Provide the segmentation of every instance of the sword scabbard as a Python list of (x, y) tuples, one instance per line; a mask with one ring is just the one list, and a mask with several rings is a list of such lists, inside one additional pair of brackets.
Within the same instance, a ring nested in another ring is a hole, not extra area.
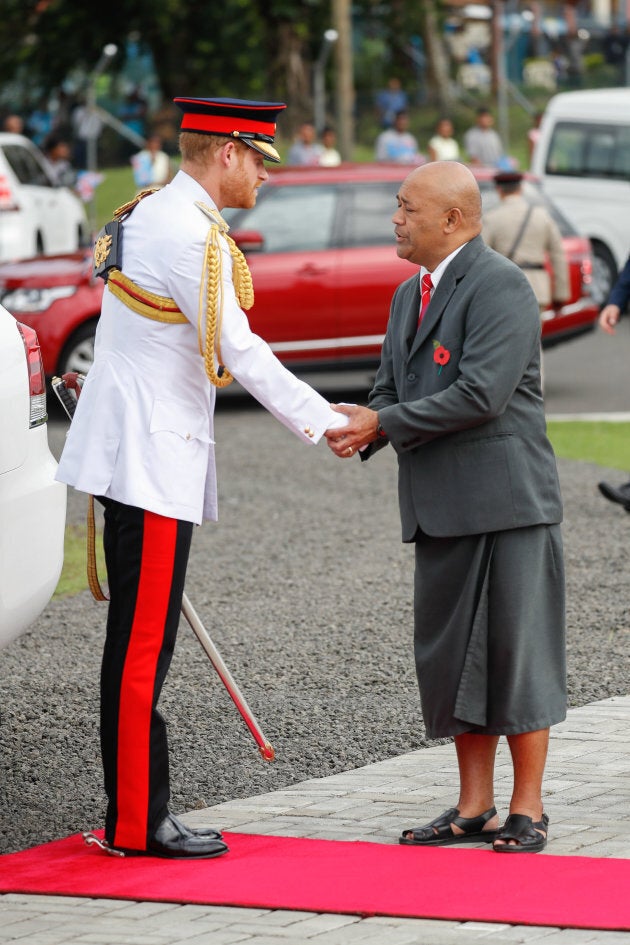
[(275, 757), (275, 751), (264, 735), (252, 711), (204, 626), (185, 593), (182, 602), (182, 612), (209, 658), (212, 664), (259, 747), (260, 753), (264, 761), (273, 761)]

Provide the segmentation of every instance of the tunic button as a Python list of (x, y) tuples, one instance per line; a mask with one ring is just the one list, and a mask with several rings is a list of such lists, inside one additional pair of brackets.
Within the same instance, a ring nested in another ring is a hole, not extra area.
[(415, 373), (411, 373), (407, 375), (407, 379), (410, 381), (414, 381), (416, 378), (416, 377)]
[(188, 440), (192, 439), (191, 438), (191, 434), (190, 433), (186, 433), (185, 435), (185, 439)]

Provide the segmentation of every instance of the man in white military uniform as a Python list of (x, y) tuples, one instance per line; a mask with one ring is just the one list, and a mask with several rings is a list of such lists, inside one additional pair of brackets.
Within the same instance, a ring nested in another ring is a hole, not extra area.
[(168, 748), (164, 723), (156, 707), (175, 643), (193, 525), (218, 518), (213, 423), (216, 389), (235, 377), (274, 416), (307, 444), (316, 444), (327, 430), (347, 423), (320, 395), (285, 369), (261, 338), (252, 333), (242, 308), (253, 304), (252, 281), (244, 258), (229, 237), (219, 211), (226, 206), (248, 208), (255, 204), (257, 188), (269, 177), (263, 160), (280, 161), (273, 145), (276, 119), (284, 104), (236, 100), (176, 98), (183, 113), (180, 139), (181, 169), (170, 184), (123, 207), (95, 244), (95, 268), (107, 281), (96, 339), (94, 364), (87, 376), (59, 465), (58, 479), (99, 498), (104, 506), (104, 543), (110, 598), (101, 679), (101, 746), (108, 805), (104, 835), (108, 846), (130, 853), (176, 857), (209, 857), (228, 852), (218, 829), (189, 830), (169, 812)]

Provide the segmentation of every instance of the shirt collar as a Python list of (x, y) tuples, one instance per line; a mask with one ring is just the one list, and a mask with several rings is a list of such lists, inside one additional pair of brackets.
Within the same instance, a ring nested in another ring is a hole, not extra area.
[[(465, 243), (458, 247), (450, 254), (438, 264), (430, 274), (432, 283), (434, 289), (436, 288), (446, 269), (449, 264), (464, 247), (467, 244)], [(430, 271), (421, 265), (419, 277), (421, 282), (423, 276)]]

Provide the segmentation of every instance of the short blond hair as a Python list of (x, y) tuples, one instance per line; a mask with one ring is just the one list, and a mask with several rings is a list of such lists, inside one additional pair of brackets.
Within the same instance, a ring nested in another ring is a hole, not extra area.
[(227, 143), (227, 138), (223, 136), (202, 134), (194, 132), (188, 132), (184, 131), (179, 134), (179, 149), (183, 159), (188, 161), (197, 162), (204, 162), (206, 158), (211, 156)]

